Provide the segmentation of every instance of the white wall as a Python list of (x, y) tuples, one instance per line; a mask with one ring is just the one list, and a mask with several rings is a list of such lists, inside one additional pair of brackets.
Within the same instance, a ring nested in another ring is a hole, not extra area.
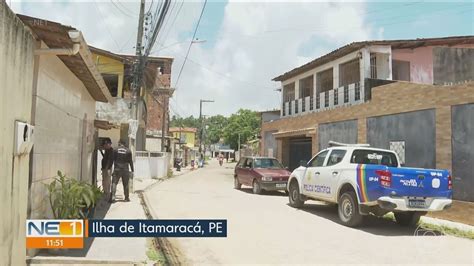
[[(282, 88), (286, 85), (295, 82), (295, 99), (299, 99), (299, 80), (307, 77), (311, 75), (315, 75), (313, 80), (314, 96), (316, 93), (317, 73), (328, 69), (333, 68), (333, 89), (339, 88), (339, 65), (358, 58), (360, 52), (362, 54), (362, 58), (360, 61), (361, 72), (360, 70), (361, 80), (370, 77), (370, 52), (387, 54), (386, 55), (382, 55), (380, 61), (385, 63), (381, 64), (383, 77), (387, 79), (392, 79), (391, 68), (391, 46), (369, 46), (353, 52), (310, 70), (291, 78), (281, 82)], [(283, 98), (284, 92), (281, 93)]]
[(46, 198), (47, 192), (43, 184), (51, 182), (59, 169), (69, 176), (91, 182), (92, 176), (92, 157), (94, 146), (94, 134), (95, 130), (93, 122), (95, 117), (95, 102), (81, 81), (55, 56), (40, 56), (39, 61), (39, 66), (35, 114), (35, 134), (36, 142), (34, 150), (32, 196), (31, 205), (32, 217), (37, 218), (50, 217), (49, 205)]
[(28, 188), (29, 164), (29, 155), (13, 156), (14, 124), (16, 120), (31, 123), (32, 84), (33, 80), (34, 56), (34, 40), (30, 33), (8, 7), (4, 1), (0, 1), (0, 208), (1, 212), (0, 225), (0, 265), (25, 265), (25, 222), (27, 214)]

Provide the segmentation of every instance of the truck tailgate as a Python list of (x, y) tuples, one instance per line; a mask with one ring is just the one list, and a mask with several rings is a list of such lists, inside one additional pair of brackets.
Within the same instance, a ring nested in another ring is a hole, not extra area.
[(359, 198), (361, 202), (368, 202), (376, 200), (382, 196), (401, 197), (413, 197), (452, 198), (452, 189), (449, 188), (449, 172), (446, 170), (424, 169), (401, 167), (389, 167), (382, 165), (359, 164), (357, 168), (357, 181)]
[(389, 167), (388, 170), (392, 173), (392, 177), (390, 189), (395, 192), (397, 196), (429, 197), (451, 197), (452, 190), (448, 188), (449, 176), (449, 172), (446, 170), (424, 169), (400, 167)]

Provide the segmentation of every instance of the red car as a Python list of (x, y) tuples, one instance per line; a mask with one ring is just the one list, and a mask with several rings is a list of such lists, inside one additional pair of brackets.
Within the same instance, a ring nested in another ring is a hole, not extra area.
[(269, 191), (282, 190), (286, 191), (288, 179), (291, 173), (275, 158), (263, 157), (242, 157), (236, 166), (234, 174), (234, 189), (240, 189), (241, 185), (252, 186), (254, 194), (261, 194), (262, 190)]

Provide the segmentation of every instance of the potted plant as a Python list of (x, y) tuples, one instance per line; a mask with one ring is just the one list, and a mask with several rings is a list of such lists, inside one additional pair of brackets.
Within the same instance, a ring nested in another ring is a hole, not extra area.
[(58, 175), (50, 184), (46, 185), (49, 193), (49, 202), (55, 219), (83, 219), (91, 217), (93, 215), (97, 201), (101, 198), (101, 190), (95, 186), (82, 181), (79, 181), (73, 178), (68, 177), (60, 171), (58, 171)]

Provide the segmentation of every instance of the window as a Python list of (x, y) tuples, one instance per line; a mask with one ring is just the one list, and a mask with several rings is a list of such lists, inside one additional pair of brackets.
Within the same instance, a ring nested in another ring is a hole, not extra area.
[(284, 102), (288, 102), (294, 100), (295, 98), (295, 83), (290, 83), (292, 84), (288, 84), (283, 87), (283, 100)]
[(395, 80), (406, 81), (410, 81), (410, 62), (408, 61), (394, 60), (392, 60), (392, 79)]
[(331, 90), (333, 89), (333, 68), (330, 68), (330, 69), (320, 72), (317, 73), (317, 80), (316, 78), (317, 84), (317, 92), (319, 93)]
[(337, 164), (342, 161), (346, 153), (346, 150), (332, 150), (327, 163), (327, 166), (329, 166)]
[(313, 75), (312, 75), (308, 77), (300, 80), (299, 84), (300, 88), (300, 98), (303, 98), (314, 95), (313, 94)]
[(255, 159), (255, 168), (263, 168), (280, 169), (284, 167), (278, 162), (278, 160), (270, 158), (257, 158), (259, 159)]
[(117, 97), (118, 91), (118, 75), (116, 74), (102, 74), (102, 76), (106, 85), (110, 92), (112, 97)]
[(392, 167), (398, 167), (398, 162), (396, 156), (393, 152), (389, 152), (373, 150), (367, 150), (359, 149), (353, 151), (351, 158), (351, 163), (356, 164), (367, 164), (384, 165)]
[(252, 168), (253, 163), (253, 159), (251, 158), (247, 158), (246, 160), (245, 167), (248, 168)]
[(325, 159), (328, 153), (328, 151), (327, 150), (320, 153), (308, 163), (312, 167), (319, 167), (323, 166)]
[(370, 78), (375, 79), (377, 79), (377, 57), (376, 53), (371, 53), (370, 56)]
[(358, 58), (339, 65), (339, 87), (347, 86), (347, 85), (355, 83), (360, 81), (360, 71), (359, 60)]

